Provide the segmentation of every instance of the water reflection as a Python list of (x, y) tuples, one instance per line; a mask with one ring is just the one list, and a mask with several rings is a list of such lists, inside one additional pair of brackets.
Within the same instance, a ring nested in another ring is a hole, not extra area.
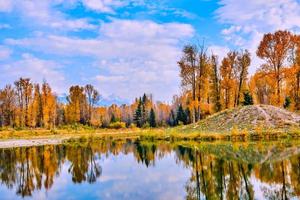
[[(159, 168), (163, 177), (166, 172), (172, 172), (174, 177), (179, 176), (181, 172), (176, 168), (170, 169), (180, 164), (190, 175), (181, 186), (184, 192), (182, 196), (189, 200), (200, 199), (288, 199), (300, 197), (300, 145), (275, 142), (264, 144), (247, 143), (233, 145), (229, 143), (183, 143), (132, 141), (107, 141), (90, 139), (85, 141), (70, 142), (64, 145), (31, 147), (7, 149), (0, 149), (0, 177), (1, 185), (19, 197), (34, 197), (34, 191), (49, 190), (55, 185), (55, 180), (64, 172), (71, 176), (72, 183), (66, 184), (81, 184), (86, 183), (99, 186), (104, 183), (100, 182), (105, 161), (119, 159), (118, 154), (126, 157), (133, 156), (134, 160), (129, 159), (122, 161), (129, 165), (123, 166), (115, 166), (111, 163), (105, 165), (117, 171), (122, 167), (126, 169), (127, 176), (135, 176), (139, 184), (145, 184), (145, 177), (130, 170), (130, 166), (156, 168), (156, 162), (165, 160), (167, 155), (173, 155), (175, 159), (167, 168)], [(166, 186), (159, 193), (169, 193), (172, 188)], [(131, 194), (128, 198), (133, 199), (138, 197)], [(153, 188), (158, 185), (153, 184)], [(117, 193), (122, 191), (112, 191)]]

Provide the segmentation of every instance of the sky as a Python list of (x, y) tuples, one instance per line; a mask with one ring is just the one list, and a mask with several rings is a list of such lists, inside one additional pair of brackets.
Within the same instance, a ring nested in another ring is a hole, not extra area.
[(68, 88), (72, 85), (78, 85), (92, 84), (98, 89), (104, 99), (121, 102), (131, 102), (136, 97), (140, 96), (144, 93), (153, 94), (154, 99), (168, 102), (172, 101), (172, 96), (180, 93), (180, 80), (177, 62), (180, 58), (183, 46), (192, 43), (198, 44), (204, 41), (209, 53), (217, 54), (221, 60), (230, 49), (235, 50), (248, 49), (252, 55), (251, 74), (263, 63), (255, 55), (255, 51), (264, 33), (273, 32), (279, 29), (285, 29), (298, 33), (300, 28), (300, 0), (186, 0), (0, 0), (0, 89), (7, 84), (11, 84), (20, 77), (29, 77), (35, 82), (41, 82), (45, 80), (49, 82), (57, 95), (62, 95), (68, 92)]

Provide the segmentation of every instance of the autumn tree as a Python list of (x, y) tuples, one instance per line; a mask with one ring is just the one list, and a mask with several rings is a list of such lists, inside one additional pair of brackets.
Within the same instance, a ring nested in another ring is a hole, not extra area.
[(29, 126), (29, 108), (32, 98), (33, 85), (30, 80), (29, 78), (20, 78), (19, 80), (15, 82), (16, 92), (18, 101), (19, 121), (19, 126)]
[(68, 103), (67, 110), (67, 114), (66, 112), (67, 118), (69, 123), (80, 123), (78, 122), (84, 123), (85, 121), (85, 114), (86, 98), (84, 92), (84, 88), (77, 85), (75, 86), (71, 86), (69, 90), (69, 95), (67, 98)]
[(225, 109), (229, 108), (231, 105), (233, 100), (234, 101), (236, 100), (232, 97), (235, 97), (234, 88), (235, 90), (235, 82), (234, 71), (237, 67), (237, 57), (238, 53), (234, 51), (230, 51), (227, 55), (222, 61), (222, 63), (220, 69), (220, 73), (222, 78), (221, 85), (221, 86), (224, 91), (224, 99)]
[(15, 102), (16, 104), (15, 92), (14, 88), (10, 85), (6, 85), (4, 89), (2, 90), (0, 90), (0, 109), (1, 111), (0, 116), (2, 120), (1, 121), (1, 125), (8, 126), (14, 126), (15, 110)]
[(209, 85), (209, 63), (209, 58), (207, 55), (206, 50), (204, 44), (200, 45), (202, 46), (199, 46), (199, 51), (197, 56), (198, 60), (197, 65), (197, 82), (196, 84), (198, 89), (196, 94), (197, 96), (197, 103), (198, 101), (197, 110), (197, 121), (202, 118), (204, 117), (205, 113), (205, 106), (203, 105), (209, 104)]
[(291, 85), (290, 86), (290, 93), (294, 100), (296, 110), (300, 110), (300, 35), (295, 35), (293, 36), (292, 45), (292, 50), (290, 59), (292, 62), (292, 66), (286, 71), (288, 75), (288, 80), (287, 84)]
[(99, 101), (100, 97), (99, 92), (91, 85), (89, 84), (84, 87), (86, 88), (84, 88), (87, 99), (88, 105), (88, 123), (91, 124), (92, 114), (92, 112), (96, 103)]
[(38, 84), (34, 84), (34, 91), (32, 107), (32, 124), (33, 126), (42, 127), (43, 125), (43, 110), (42, 97), (40, 89), (40, 85)]
[(266, 66), (265, 70), (267, 70), (273, 73), (276, 81), (276, 83), (275, 88), (276, 86), (277, 105), (281, 105), (281, 83), (283, 78), (282, 75), (282, 69), (289, 55), (289, 53), (292, 47), (292, 43), (293, 35), (288, 31), (283, 31), (279, 30), (278, 32), (265, 34), (261, 42), (260, 43), (256, 53), (258, 57), (265, 60), (266, 62)]
[(44, 81), (42, 85), (41, 102), (42, 100), (42, 110), (43, 126), (47, 128), (53, 127), (55, 125), (56, 117), (56, 107), (57, 109), (56, 102), (56, 97), (52, 91), (52, 90), (49, 84), (45, 81)]
[(243, 50), (238, 54), (237, 61), (238, 81), (238, 90), (237, 94), (236, 105), (239, 105), (240, 103), (241, 94), (243, 93), (243, 87), (245, 90), (246, 82), (247, 84), (248, 69), (251, 63), (251, 59), (250, 54), (247, 50), (243, 51)]
[(273, 76), (272, 77), (273, 74), (266, 73), (264, 70), (259, 70), (251, 77), (249, 87), (250, 85), (250, 92), (253, 93), (254, 99), (255, 102), (259, 104), (270, 104), (275, 100), (276, 102), (276, 92), (274, 86), (275, 82)]
[[(183, 55), (181, 59), (178, 63), (180, 70), (181, 83), (182, 87), (191, 92), (192, 96), (192, 104), (196, 104), (196, 89), (197, 67), (196, 63), (197, 59), (197, 54), (198, 50), (197, 50), (196, 46), (190, 45), (186, 45), (183, 50)], [(193, 106), (193, 122), (195, 122), (197, 117), (196, 118), (197, 113), (196, 106)]]
[(211, 87), (211, 92), (210, 94), (212, 98), (212, 100), (214, 104), (214, 109), (217, 113), (218, 112), (221, 110), (221, 94), (220, 81), (220, 77), (218, 63), (218, 59), (216, 55), (212, 55), (211, 57), (211, 61), (210, 65), (211, 67), (210, 71)]

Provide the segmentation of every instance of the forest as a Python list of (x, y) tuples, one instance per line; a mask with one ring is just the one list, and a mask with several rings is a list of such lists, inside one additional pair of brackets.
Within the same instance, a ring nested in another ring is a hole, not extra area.
[[(266, 33), (261, 40), (255, 55), (250, 55), (249, 51), (245, 49), (231, 51), (221, 60), (218, 55), (208, 51), (205, 45), (188, 44), (183, 47), (181, 59), (177, 62), (181, 81), (182, 90), (180, 94), (174, 96), (171, 104), (158, 101), (154, 101), (151, 94), (142, 94), (130, 104), (105, 106), (99, 106), (100, 92), (92, 85), (88, 84), (84, 86), (74, 85), (70, 87), (65, 101), (61, 101), (59, 97), (47, 82), (39, 83), (32, 82), (30, 78), (21, 78), (13, 83), (5, 85), (0, 91), (0, 128), (10, 127), (15, 129), (30, 128), (41, 128), (52, 129), (58, 127), (84, 125), (99, 128), (116, 128), (137, 127), (141, 128), (174, 126), (194, 123), (212, 114), (223, 110), (246, 105), (259, 104), (265, 104), (277, 106), (296, 112), (300, 110), (300, 36), (284, 30), (279, 30), (274, 33)], [(254, 74), (248, 74), (252, 56), (256, 56), (264, 61), (263, 65), (259, 66)]]

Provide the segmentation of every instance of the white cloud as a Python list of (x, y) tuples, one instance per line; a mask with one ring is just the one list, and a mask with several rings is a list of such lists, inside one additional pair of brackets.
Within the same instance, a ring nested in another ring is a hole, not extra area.
[(12, 1), (10, 0), (1, 0), (0, 3), (0, 12), (7, 12), (11, 11), (12, 7)]
[(0, 61), (3, 60), (8, 59), (10, 56), (12, 52), (10, 49), (4, 46), (1, 46), (0, 44)]
[(89, 9), (104, 13), (114, 13), (114, 12), (113, 8), (123, 6), (127, 4), (127, 2), (126, 1), (112, 0), (82, 0), (83, 4)]
[(294, 31), (300, 30), (300, 2), (297, 0), (253, 0), (249, 1), (231, 0), (221, 0), (220, 3), (221, 7), (216, 12), (217, 17), (220, 22), (229, 26), (229, 27), (222, 30), (223, 38), (239, 48), (244, 48), (248, 49), (252, 55), (252, 64), (249, 71), (252, 73), (262, 64), (262, 61), (256, 57), (256, 50), (264, 33), (273, 32), (279, 29), (286, 29)]
[(230, 50), (229, 48), (224, 46), (213, 45), (209, 47), (207, 52), (210, 54), (213, 54), (218, 56), (218, 61), (220, 64), (222, 60), (227, 54)]
[(7, 64), (2, 65), (0, 69), (0, 79), (6, 84), (12, 81), (16, 80), (21, 77), (32, 78), (33, 82), (37, 82), (41, 83), (43, 80), (47, 80), (56, 92), (61, 93), (65, 92), (66, 87), (64, 75), (60, 70), (61, 66), (60, 64), (52, 61), (39, 59), (29, 54), (23, 54), (21, 59)]
[(12, 46), (21, 46), (22, 48), (46, 53), (72, 57), (76, 56), (82, 56), (91, 57), (97, 60), (97, 66), (100, 70), (100, 74), (95, 74), (94, 79), (95, 83), (99, 85), (101, 91), (107, 95), (114, 93), (125, 98), (132, 99), (143, 92), (152, 93), (159, 99), (165, 100), (170, 99), (172, 95), (178, 93), (179, 84), (178, 67), (177, 62), (181, 54), (180, 44), (185, 43), (181, 41), (188, 39), (194, 35), (194, 28), (188, 24), (172, 23), (159, 24), (152, 21), (120, 20), (114, 20), (111, 22), (102, 24), (98, 38), (90, 39), (83, 39), (53, 35), (22, 39), (8, 39), (4, 42)]
[[(0, 12), (10, 12), (15, 11), (18, 15), (20, 14), (22, 20), (26, 20), (25, 24), (29, 24), (31, 26), (34, 24), (44, 26), (47, 28), (51, 28), (65, 30), (71, 30), (90, 29), (94, 29), (97, 27), (90, 23), (88, 19), (84, 18), (74, 19), (69, 19), (68, 16), (56, 9), (55, 10), (55, 6), (66, 4), (71, 5), (75, 3), (71, 0), (67, 1), (57, 0), (44, 0), (40, 1), (22, 0), (7, 0), (3, 1), (0, 1), (0, 7)], [(6, 9), (3, 7), (6, 5)], [(5, 3), (1, 3), (2, 2), (7, 2)]]
[(269, 30), (284, 29), (290, 29), (294, 28), (299, 27), (300, 15), (300, 5), (299, 1), (295, 0), (263, 0), (265, 1), (257, 0), (246, 1), (232, 0), (220, 0), (221, 7), (217, 10), (217, 14), (220, 21), (231, 24), (241, 26), (244, 28), (251, 26), (257, 29), (265, 29)]

